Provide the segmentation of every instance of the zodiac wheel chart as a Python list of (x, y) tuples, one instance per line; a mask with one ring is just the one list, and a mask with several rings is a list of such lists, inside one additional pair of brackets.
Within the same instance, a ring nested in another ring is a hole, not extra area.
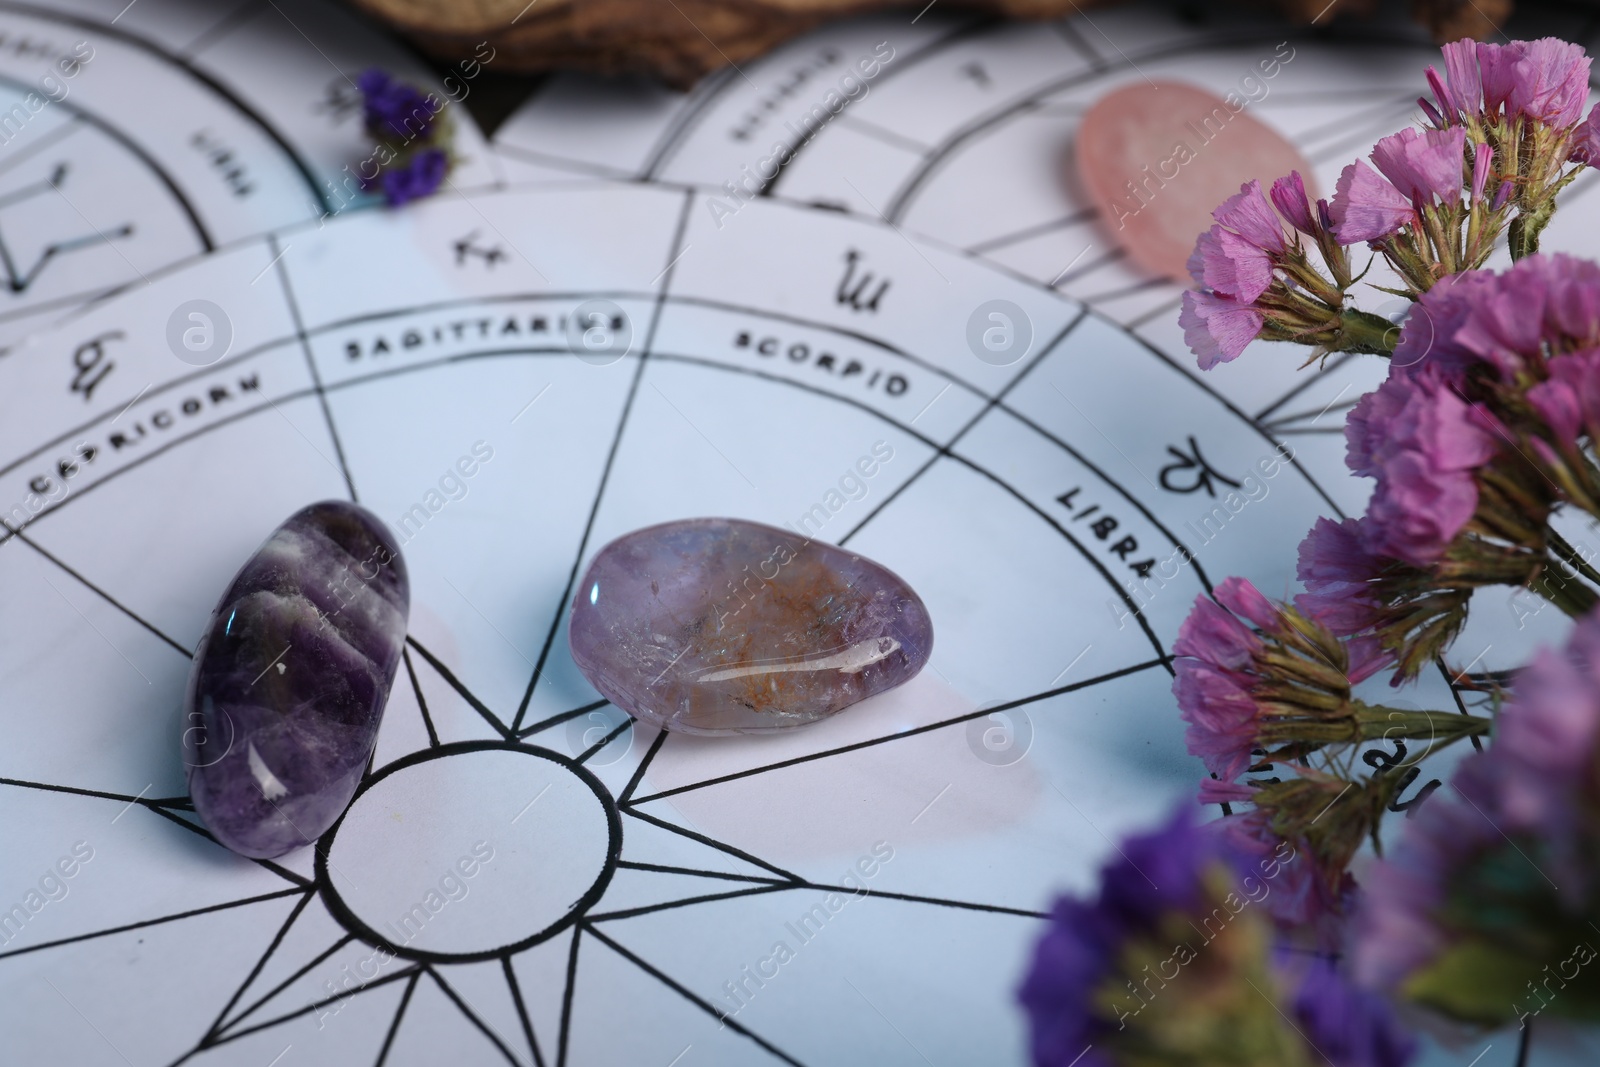
[[(702, 189), (736, 212), (747, 195), (887, 221), (1065, 293), (1193, 368), (1177, 322), (1182, 286), (1133, 266), (1078, 180), (1074, 138), (1083, 115), (1103, 94), (1131, 85), (1185, 82), (1242, 100), (1243, 110), (1294, 144), (1309, 164), (1308, 183), (1330, 196), (1340, 171), (1380, 138), (1415, 122), (1424, 69), (1438, 62), (1438, 48), (1397, 11), (1381, 19), (1306, 30), (1228, 10), (1221, 18), (1196, 6), (1138, 1), (1051, 22), (1012, 22), (930, 13), (914, 22), (895, 13), (832, 25), (682, 93), (576, 75), (553, 78), (493, 135), (512, 175), (588, 174)], [(1365, 505), (1366, 486), (1344, 473), (1342, 414), (1381, 379), (1382, 367), (1371, 360), (1334, 360), (1313, 374), (1297, 370), (1310, 350), (1275, 351), (1206, 373), (1206, 380), (1268, 432), (1291, 441), (1342, 507), (1354, 514)], [(1580, 177), (1563, 200), (1567, 224), (1550, 232), (1550, 250), (1587, 254), (1581, 238), (1600, 217), (1600, 173)], [(1591, 46), (1600, 35), (1600, 13), (1548, 6), (1505, 27), (1513, 38), (1552, 34)], [(1194, 146), (1201, 153), (1227, 150), (1226, 130)], [(784, 146), (781, 169), (762, 166), (776, 142)], [(834, 113), (821, 108), (831, 92), (843, 106)], [(1404, 306), (1392, 301), (1378, 310), (1396, 315)]]
[[(1194, 598), (1233, 573), (1278, 592), (1292, 581), (1292, 544), (1334, 503), (1276, 437), (1157, 348), (1069, 295), (886, 224), (774, 201), (751, 203), (720, 227), (701, 192), (590, 181), (352, 217), (242, 244), (166, 272), (38, 338), (32, 359), (0, 361), (0, 582), (13, 609), (0, 616), (1, 804), (0, 982), (12, 1050), (79, 1064), (556, 1064), (971, 1063), (1021, 1060), (1025, 1035), (1013, 990), (1055, 893), (1086, 888), (1118, 837), (1192, 796), (1201, 766), (1186, 754), (1171, 690), (1171, 643)], [(565, 618), (581, 568), (604, 543), (636, 527), (700, 514), (747, 517), (855, 549), (903, 575), (929, 606), (937, 638), (929, 667), (913, 681), (822, 723), (777, 736), (706, 739), (655, 732), (600, 700), (566, 653)], [(185, 796), (180, 702), (193, 648), (221, 589), (267, 531), (306, 502), (355, 498), (397, 530), (413, 580), (411, 628), (370, 771), (343, 819), (317, 844), (274, 861), (246, 861), (211, 841)], [(219, 333), (210, 362), (197, 362), (171, 331), (199, 301)], [(109, 369), (91, 397), (70, 387), (86, 345)]]
[[(1180, 81), (1241, 100), (1243, 111), (1295, 146), (1309, 165), (1308, 184), (1329, 196), (1344, 165), (1368, 153), (1377, 138), (1417, 122), (1426, 66), (1439, 63), (1437, 47), (1401, 13), (1306, 30), (1230, 10), (1221, 18), (1201, 7), (1141, 0), (1046, 23), (1013, 23), (930, 12), (913, 23), (899, 16), (876, 16), (823, 28), (743, 67), (714, 76), (687, 94), (575, 75), (553, 78), (493, 135), (509, 173), (531, 181), (582, 174), (700, 189), (723, 204), (718, 216), (732, 228), (746, 196), (886, 222), (1069, 296), (1166, 354), (1245, 414), (1261, 431), (1285, 442), (1343, 513), (1360, 514), (1372, 484), (1345, 469), (1344, 415), (1385, 374), (1382, 361), (1344, 355), (1302, 370), (1309, 348), (1263, 344), (1232, 364), (1199, 372), (1176, 323), (1183, 285), (1146, 273), (1130, 262), (1078, 180), (1075, 137), (1082, 116), (1102, 95), (1126, 86)], [(1464, 638), (1474, 684), (1523, 662), (1540, 643), (1560, 639), (1560, 625), (1527, 597), (1517, 596), (1475, 614)], [(1567, 189), (1543, 250), (1593, 257), (1589, 236), (1600, 223), (1600, 173), (1586, 171)], [(1556, 35), (1594, 49), (1600, 38), (1600, 14), (1577, 6), (1529, 5), (1504, 28), (1513, 39)], [(1361, 296), (1363, 306), (1396, 319), (1410, 306), (1373, 289)], [(881, 56), (886, 42), (894, 56), (865, 79), (859, 63)], [(765, 178), (774, 140), (785, 145), (781, 169)], [(1227, 151), (1225, 131), (1196, 151)], [(843, 104), (836, 113), (818, 109), (832, 91)], [(1568, 533), (1593, 548), (1594, 534), (1574, 529)], [(1171, 196), (1162, 185), (1144, 196)]]
[[(8, 347), (89, 300), (145, 279), (153, 272), (282, 227), (368, 206), (374, 198), (357, 190), (349, 170), (372, 151), (360, 129), (360, 96), (353, 79), (368, 66), (381, 66), (418, 83), (433, 84), (438, 78), (400, 48), (339, 8), (296, 1), (235, 0), (217, 5), (193, 0), (137, 5), (111, 0), (70, 0), (49, 6), (9, 0), (0, 4), (0, 343)], [(463, 164), (452, 179), (460, 188), (479, 188), (496, 181), (492, 159), (469, 115), (455, 115)]]

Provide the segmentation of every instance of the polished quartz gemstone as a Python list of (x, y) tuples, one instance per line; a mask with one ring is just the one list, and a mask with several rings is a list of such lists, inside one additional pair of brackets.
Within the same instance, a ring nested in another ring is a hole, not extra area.
[(1234, 92), (1225, 99), (1186, 83), (1141, 81), (1106, 94), (1082, 118), (1074, 147), (1079, 174), (1102, 220), (1102, 233), (1120, 244), (1132, 261), (1150, 272), (1189, 284), (1187, 261), (1198, 237), (1212, 225), (1211, 211), (1253, 178), (1265, 189), (1277, 178), (1297, 169), (1311, 186), (1313, 170), (1292, 142), (1250, 114), (1250, 101)]
[(678, 521), (638, 530), (601, 549), (577, 588), (569, 628), (571, 651), (583, 674), (607, 699), (644, 722), (674, 731), (704, 735), (762, 732), (814, 722), (913, 678), (927, 661), (932, 647), (932, 624), (924, 604), (903, 580), (880, 565), (845, 549), (809, 540), (792, 531), (739, 520), (710, 518)]
[(241, 855), (272, 858), (319, 838), (349, 805), (373, 751), (383, 710), (401, 658), (409, 608), (409, 582), (399, 548), (381, 521), (360, 506), (331, 500), (304, 508), (281, 525), (238, 573), (213, 614), (194, 657), (186, 696), (184, 746), (190, 792), (196, 811), (217, 840)]

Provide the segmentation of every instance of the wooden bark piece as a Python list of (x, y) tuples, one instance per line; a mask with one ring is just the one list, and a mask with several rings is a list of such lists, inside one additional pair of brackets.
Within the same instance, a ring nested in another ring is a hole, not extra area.
[[(642, 72), (655, 74), (676, 87), (687, 87), (710, 71), (748, 61), (830, 19), (880, 9), (922, 10), (928, 0), (531, 0), (349, 0), (354, 4), (390, 23), (435, 58), (453, 62), (481, 56), (481, 43), (494, 47), (493, 70), (508, 73), (580, 68), (605, 73)], [(1413, 11), (1442, 40), (1491, 34), (1511, 11), (1513, 0), (1413, 0)], [(1115, 0), (937, 0), (944, 9), (980, 10), (1015, 18), (1059, 18)], [(1327, 0), (1266, 0), (1302, 23), (1374, 12), (1378, 0), (1337, 0), (1330, 15)]]

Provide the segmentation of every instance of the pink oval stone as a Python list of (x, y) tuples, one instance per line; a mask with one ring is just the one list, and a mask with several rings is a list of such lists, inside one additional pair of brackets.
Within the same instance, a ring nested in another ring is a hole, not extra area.
[(1131, 260), (1149, 271), (1175, 280), (1188, 281), (1186, 264), (1198, 236), (1212, 225), (1211, 211), (1252, 179), (1261, 180), (1264, 190), (1275, 179), (1297, 169), (1306, 179), (1311, 196), (1310, 166), (1295, 146), (1248, 113), (1249, 100), (1233, 92), (1226, 100), (1198, 87), (1178, 82), (1143, 82), (1108, 93), (1084, 115), (1076, 140), (1077, 169), (1093, 203), (1102, 215), (1103, 229), (1126, 250)]
[(570, 614), (569, 642), (576, 665), (601, 694), (621, 709), (661, 729), (701, 735), (766, 732), (814, 722), (911, 679), (927, 661), (934, 641), (931, 621), (923, 602), (898, 575), (852, 551), (803, 537), (793, 531), (740, 520), (711, 518), (677, 521), (638, 530), (608, 544), (597, 554), (579, 585)]

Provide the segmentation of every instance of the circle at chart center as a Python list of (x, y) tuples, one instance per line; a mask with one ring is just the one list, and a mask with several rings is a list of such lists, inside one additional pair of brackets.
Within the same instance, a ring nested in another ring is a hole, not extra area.
[(330, 911), (358, 937), (408, 958), (439, 961), (480, 959), (539, 943), (571, 925), (603, 892), (612, 875), (621, 844), (620, 820), (613, 800), (591, 772), (564, 755), (532, 746), (494, 742), (469, 742), (424, 750), (384, 768), (358, 794), (345, 815), (317, 844), (317, 876)]

